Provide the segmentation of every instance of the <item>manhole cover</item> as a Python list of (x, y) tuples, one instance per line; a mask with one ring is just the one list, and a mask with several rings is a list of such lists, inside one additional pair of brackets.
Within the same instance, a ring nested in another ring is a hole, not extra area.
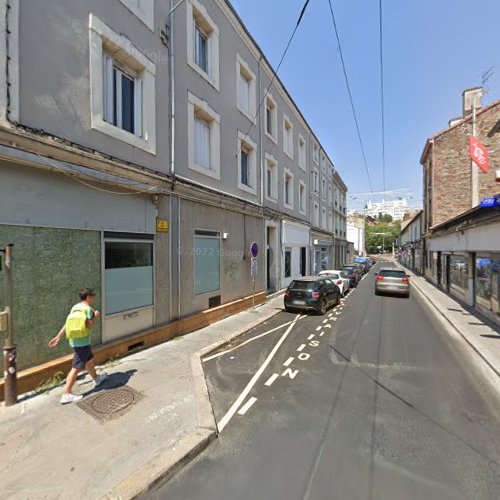
[(77, 405), (83, 410), (101, 422), (117, 418), (130, 410), (133, 405), (144, 396), (129, 386), (123, 386), (118, 388), (103, 391), (84, 399)]

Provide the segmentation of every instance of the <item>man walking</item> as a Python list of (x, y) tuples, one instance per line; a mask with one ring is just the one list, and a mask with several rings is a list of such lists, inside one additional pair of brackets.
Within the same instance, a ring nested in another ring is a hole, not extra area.
[(88, 372), (95, 382), (95, 387), (99, 386), (107, 377), (106, 373), (97, 374), (94, 367), (93, 354), (91, 348), (91, 330), (94, 325), (95, 321), (99, 316), (99, 312), (92, 308), (96, 295), (93, 289), (85, 288), (79, 292), (80, 302), (72, 307), (65, 324), (57, 335), (49, 343), (50, 348), (57, 346), (61, 338), (65, 334), (74, 353), (72, 368), (67, 377), (63, 393), (60, 402), (64, 404), (80, 401), (83, 397), (82, 395), (73, 395), (71, 391), (77, 379), (78, 374), (84, 369)]

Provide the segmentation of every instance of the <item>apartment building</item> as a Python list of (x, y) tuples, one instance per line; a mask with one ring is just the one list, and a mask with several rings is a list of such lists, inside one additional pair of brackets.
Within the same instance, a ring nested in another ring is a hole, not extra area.
[[(63, 344), (53, 351), (46, 350), (47, 337), (58, 331), (81, 286), (95, 287), (102, 316), (92, 341), (97, 345), (112, 343), (190, 315), (249, 296), (253, 291), (264, 292), (283, 288), (294, 278), (339, 263), (345, 258), (345, 186), (315, 134), (228, 1), (222, 0), (187, 0), (181, 4), (157, 0), (121, 0), (73, 2), (62, 0), (7, 0), (0, 3), (0, 71), (8, 77), (0, 82), (0, 245), (15, 243), (15, 328), (21, 369), (65, 355)], [(260, 248), (255, 286), (251, 274), (250, 243), (256, 242)], [(0, 307), (3, 302), (0, 272)]]

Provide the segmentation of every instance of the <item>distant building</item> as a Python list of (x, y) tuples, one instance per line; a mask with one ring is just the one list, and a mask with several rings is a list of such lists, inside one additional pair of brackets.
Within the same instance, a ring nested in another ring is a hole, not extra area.
[(347, 241), (353, 243), (354, 250), (355, 256), (361, 256), (365, 255), (365, 218), (363, 215), (355, 214), (350, 214), (347, 218)]
[(384, 215), (386, 214), (391, 215), (394, 220), (403, 220), (405, 214), (410, 208), (408, 205), (407, 201), (404, 197), (403, 199), (378, 202), (368, 202), (368, 203), (364, 211), (365, 216), (370, 216), (376, 218), (381, 214)]
[(422, 271), (422, 229), (423, 229), (422, 220), (423, 211), (419, 211), (413, 218), (402, 222), (399, 238), (400, 244), (400, 262), (410, 269), (420, 274)]

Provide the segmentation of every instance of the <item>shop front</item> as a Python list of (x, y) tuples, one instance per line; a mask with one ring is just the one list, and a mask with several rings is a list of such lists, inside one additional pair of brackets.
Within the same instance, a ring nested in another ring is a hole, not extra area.
[(329, 236), (326, 234), (311, 232), (311, 274), (317, 274), (323, 270), (332, 269), (336, 267), (335, 258), (335, 250), (333, 237)]
[(307, 275), (309, 267), (308, 255), (309, 241), (309, 228), (301, 224), (284, 220), (282, 223), (282, 280), (281, 287), (287, 287), (295, 278)]

